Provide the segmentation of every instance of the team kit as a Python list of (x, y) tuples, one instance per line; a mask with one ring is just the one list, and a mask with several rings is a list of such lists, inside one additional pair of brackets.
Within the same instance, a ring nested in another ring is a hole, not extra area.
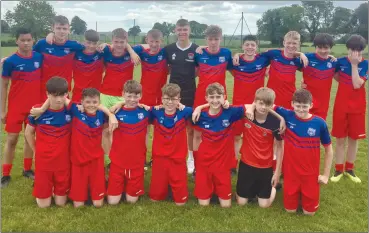
[[(353, 170), (358, 148), (358, 140), (366, 138), (365, 124), (366, 102), (365, 83), (368, 77), (368, 61), (362, 57), (367, 42), (359, 35), (352, 35), (346, 42), (347, 56), (337, 59), (329, 53), (334, 45), (332, 36), (325, 33), (317, 34), (313, 42), (315, 53), (299, 53), (300, 34), (293, 30), (284, 35), (283, 48), (257, 53), (258, 41), (254, 35), (248, 35), (243, 38), (243, 53), (233, 54), (228, 48), (221, 48), (222, 28), (211, 24), (205, 31), (206, 46), (197, 46), (189, 40), (190, 26), (186, 19), (177, 20), (175, 30), (178, 41), (162, 48), (163, 34), (154, 28), (148, 32), (144, 44), (129, 46), (127, 32), (121, 28), (113, 29), (111, 44), (99, 43), (99, 32), (87, 29), (83, 43), (68, 39), (70, 23), (65, 16), (56, 16), (53, 21), (52, 32), (34, 44), (30, 29), (20, 27), (16, 34), (17, 52), (2, 60), (2, 102), (1, 117), (7, 136), (4, 152), (1, 188), (11, 185), (11, 171), (19, 134), (25, 127), (23, 176), (33, 179), (33, 195), (39, 208), (49, 207), (54, 199), (56, 206), (65, 206), (69, 198), (77, 208), (89, 201), (96, 207), (103, 207), (105, 199), (112, 206), (124, 201), (135, 204), (145, 192), (144, 182), (149, 135), (153, 138), (150, 164), (152, 173), (148, 195), (152, 201), (172, 200), (178, 206), (186, 204), (191, 194), (188, 188), (188, 173), (193, 175), (195, 186), (193, 192), (200, 206), (208, 206), (215, 198), (221, 207), (230, 207), (233, 199), (241, 206), (254, 201), (263, 209), (271, 206), (279, 189), (283, 187), (283, 203), (286, 211), (293, 213), (300, 209), (307, 215), (313, 215), (319, 208), (320, 186), (346, 178), (356, 183), (362, 183)], [(328, 129), (326, 122), (333, 78), (338, 84), (333, 111), (332, 129)], [(234, 78), (233, 94), (226, 91), (226, 71)], [(141, 63), (141, 82), (133, 80), (133, 70)], [(296, 71), (302, 72), (301, 88), (295, 88)], [(232, 177), (237, 174), (236, 194), (232, 194)], [(334, 156), (331, 142), (331, 135), (337, 139)], [(321, 165), (320, 146), (324, 147), (324, 158)], [(230, 93), (233, 98), (232, 104), (227, 100)], [(335, 170), (331, 176), (331, 168), (333, 161)]]

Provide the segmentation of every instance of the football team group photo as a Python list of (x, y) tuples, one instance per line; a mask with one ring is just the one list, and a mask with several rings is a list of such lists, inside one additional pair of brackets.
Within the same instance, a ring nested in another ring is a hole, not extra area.
[[(359, 20), (356, 28), (348, 25), (342, 38), (337, 36), (335, 20), (331, 29), (322, 27), (312, 35), (310, 30), (288, 27), (283, 31), (265, 33), (279, 33), (279, 44), (266, 45), (262, 22), (270, 10), (265, 12), (257, 23), (258, 33), (242, 31), (235, 49), (230, 44), (221, 22), (212, 21), (203, 27), (203, 40), (196, 37), (198, 27), (190, 17), (178, 15), (169, 32), (156, 26), (142, 34), (142, 40), (136, 38), (138, 34), (123, 26), (115, 28), (104, 39), (97, 29), (86, 28), (77, 36), (74, 21), (62, 14), (55, 14), (48, 19), (48, 31), (40, 35), (31, 24), (16, 18), (17, 10), (34, 8), (34, 18), (43, 13), (31, 4), (50, 4), (44, 1), (21, 1), (13, 10), (6, 13), (12, 47), (2, 44), (1, 69), (2, 174), (1, 178), (2, 206), (2, 229), (6, 231), (217, 231), (367, 231), (367, 226), (367, 119), (368, 37), (361, 32), (369, 28)], [(332, 4), (332, 18), (343, 17), (344, 6), (333, 6), (332, 0), (309, 3), (302, 1), (302, 5), (285, 6), (280, 9), (317, 7), (322, 10), (325, 3)], [(364, 3), (349, 11), (355, 20), (363, 8), (368, 18), (368, 4)], [(347, 25), (352, 22), (344, 19), (340, 23)], [(248, 19), (242, 15), (242, 24)]]

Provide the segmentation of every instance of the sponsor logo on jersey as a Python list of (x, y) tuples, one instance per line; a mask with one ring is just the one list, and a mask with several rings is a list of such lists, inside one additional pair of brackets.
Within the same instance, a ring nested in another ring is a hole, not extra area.
[(174, 52), (172, 55), (172, 60), (175, 60), (176, 56), (176, 54)]
[(251, 128), (251, 125), (247, 123), (245, 123), (245, 127), (250, 128)]
[(54, 50), (53, 48), (46, 48), (46, 50), (49, 51), (47, 52), (51, 54)]
[(315, 136), (316, 132), (316, 129), (312, 128), (308, 128), (308, 131), (307, 132), (309, 136)]

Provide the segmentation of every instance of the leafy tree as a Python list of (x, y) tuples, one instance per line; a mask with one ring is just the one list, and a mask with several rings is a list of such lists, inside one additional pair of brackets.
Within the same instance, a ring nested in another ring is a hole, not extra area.
[(87, 29), (87, 23), (83, 20), (77, 16), (74, 16), (71, 21), (71, 32), (75, 34), (80, 35), (84, 34), (84, 33)]
[(1, 32), (4, 33), (9, 33), (10, 32), (10, 28), (8, 23), (4, 20), (1, 20)]
[(136, 26), (138, 25), (134, 26), (131, 28), (129, 28), (128, 33), (129, 35), (133, 36), (137, 36), (141, 31), (140, 26)]

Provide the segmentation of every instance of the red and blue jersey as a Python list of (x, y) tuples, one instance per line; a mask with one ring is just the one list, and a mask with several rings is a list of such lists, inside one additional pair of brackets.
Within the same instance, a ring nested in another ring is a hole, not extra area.
[(118, 121), (118, 127), (113, 133), (113, 139), (112, 146), (110, 152), (110, 158), (112, 163), (122, 168), (127, 169), (143, 168), (146, 157), (146, 139), (147, 127), (149, 123), (151, 115), (150, 112), (142, 108), (128, 108), (122, 107), (115, 115)]
[(103, 55), (105, 66), (105, 73), (100, 91), (104, 94), (114, 96), (122, 96), (123, 87), (126, 81), (133, 79), (133, 75), (134, 65), (131, 61), (130, 55), (127, 51), (122, 55), (118, 57), (113, 55), (112, 49), (110, 46), (106, 46), (103, 51)]
[[(28, 118), (28, 124), (34, 127), (36, 131), (35, 154), (35, 169), (43, 171), (58, 171), (68, 169), (70, 168), (70, 144), (71, 122), (71, 115), (67, 107), (57, 110), (48, 109), (37, 119), (30, 116)], [(39, 107), (42, 105), (38, 105), (35, 107)]]
[(165, 51), (163, 47), (155, 54), (150, 54), (150, 49), (145, 49), (140, 45), (138, 45), (133, 47), (133, 48), (139, 56), (141, 60), (141, 77), (142, 93), (142, 97), (141, 102), (147, 105), (154, 105), (159, 104), (154, 100), (160, 99), (161, 93), (161, 89), (167, 81), (168, 69), (167, 61), (165, 55)]
[(173, 114), (171, 115), (166, 114), (164, 109), (156, 110), (152, 108), (152, 115), (154, 128), (153, 143), (152, 152), (154, 160), (157, 157), (164, 157), (168, 158), (181, 160), (186, 159), (187, 154), (188, 150), (187, 143), (187, 132), (186, 130), (187, 120), (191, 118), (193, 110), (189, 107), (185, 107), (182, 111), (178, 110)]
[(201, 166), (213, 171), (228, 169), (232, 168), (232, 164), (235, 155), (234, 148), (234, 135), (232, 131), (232, 125), (234, 122), (243, 118), (245, 112), (244, 107), (231, 107), (228, 109), (223, 109), (216, 115), (209, 115), (209, 108), (207, 108), (202, 111), (198, 121), (195, 125), (195, 128), (201, 132), (201, 141), (196, 159), (196, 163)]
[(41, 70), (43, 59), (41, 54), (33, 51), (31, 57), (25, 57), (21, 55), (17, 52), (7, 58), (4, 62), (2, 72), (2, 78), (11, 79), (11, 84), (8, 96), (8, 112), (15, 112), (13, 111), (29, 113), (31, 107), (40, 102)]
[(233, 66), (232, 71), (234, 78), (234, 83), (233, 104), (235, 105), (248, 104), (253, 102), (254, 100), (256, 90), (264, 86), (264, 82), (266, 70), (270, 63), (268, 57), (257, 54), (254, 59), (255, 60), (249, 61), (245, 60), (241, 55), (239, 61), (239, 66)]
[(81, 165), (86, 163), (92, 160), (97, 159), (103, 156), (104, 152), (102, 148), (102, 134), (103, 126), (106, 121), (105, 114), (101, 111), (98, 110), (95, 115), (88, 114), (87, 112), (82, 113), (78, 109), (76, 104), (71, 102), (70, 105), (70, 112), (72, 116), (72, 126), (71, 145), (70, 149), (71, 155), (71, 162), (76, 165)]
[[(335, 106), (345, 112), (354, 113), (365, 113), (366, 109), (366, 96), (365, 85), (363, 85), (358, 89), (354, 89), (352, 82), (352, 69), (350, 61), (347, 57), (338, 58), (336, 70), (339, 74), (339, 82), (335, 102)], [(363, 59), (358, 65), (358, 69), (360, 78), (367, 82), (368, 76), (368, 60)]]
[(304, 83), (307, 85), (306, 89), (310, 91), (313, 97), (313, 108), (318, 109), (318, 112), (327, 112), (329, 107), (330, 95), (333, 77), (334, 76), (337, 62), (331, 61), (331, 58), (326, 59), (322, 58), (316, 53), (309, 53), (305, 54), (309, 61), (309, 63), (307, 67), (302, 68), (303, 74)]
[(41, 89), (41, 93), (42, 97), (46, 97), (46, 83), (51, 77), (57, 76), (65, 78), (68, 82), (69, 90), (71, 90), (71, 85), (73, 69), (73, 59), (76, 51), (82, 51), (85, 47), (77, 41), (67, 40), (64, 44), (59, 44), (55, 42), (52, 44), (48, 44), (45, 39), (41, 39), (34, 45), (33, 50), (42, 54), (44, 59), (42, 69)]
[(276, 95), (275, 104), (280, 105), (286, 108), (290, 108), (293, 94), (296, 89), (295, 85), (296, 77), (296, 72), (298, 69), (302, 69), (302, 63), (299, 58), (287, 58), (284, 54), (284, 50), (270, 50), (261, 54), (264, 56), (267, 56), (270, 60), (269, 80), (267, 86), (275, 91)]
[(226, 86), (225, 81), (227, 68), (229, 71), (232, 67), (232, 54), (230, 50), (226, 48), (221, 48), (217, 53), (212, 53), (207, 50), (209, 49), (204, 49), (202, 54), (195, 54), (195, 61), (198, 66), (198, 74), (199, 80), (198, 85), (196, 91), (195, 101), (194, 106), (198, 106), (206, 103), (205, 96), (206, 89), (208, 85), (217, 82), (221, 84), (226, 90)]
[(326, 122), (321, 118), (313, 115), (308, 119), (302, 119), (296, 116), (295, 112), (281, 107), (275, 107), (275, 111), (285, 119), (287, 128), (285, 132), (284, 142), (283, 173), (286, 175), (299, 175), (304, 176), (311, 175), (318, 176), (320, 167), (320, 144), (323, 144), (325, 147), (331, 145), (331, 139)]
[(81, 99), (83, 89), (88, 87), (95, 88), (99, 90), (101, 85), (102, 80), (102, 76), (104, 71), (103, 54), (98, 52), (91, 53), (87, 53), (84, 51), (77, 51), (75, 54), (73, 66), (73, 79), (74, 83), (72, 100), (75, 102), (79, 102)]

